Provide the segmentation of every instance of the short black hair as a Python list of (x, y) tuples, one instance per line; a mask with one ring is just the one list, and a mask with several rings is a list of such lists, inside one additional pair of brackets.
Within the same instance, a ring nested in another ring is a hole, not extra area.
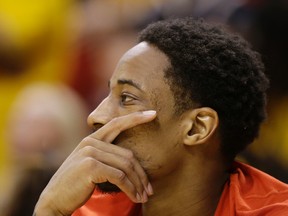
[(188, 109), (195, 108), (195, 103), (199, 107), (209, 107), (213, 109), (218, 113), (221, 138), (221, 150), (228, 159), (232, 159), (258, 136), (260, 126), (266, 116), (266, 92), (269, 82), (264, 72), (264, 66), (258, 53), (252, 50), (249, 44), (242, 37), (231, 32), (226, 28), (219, 24), (208, 23), (201, 19), (196, 19), (189, 17), (158, 21), (147, 26), (139, 35), (139, 42), (145, 41), (153, 45), (166, 54), (170, 61), (171, 67), (165, 70), (165, 74), (175, 98), (175, 104), (177, 112), (182, 112)]

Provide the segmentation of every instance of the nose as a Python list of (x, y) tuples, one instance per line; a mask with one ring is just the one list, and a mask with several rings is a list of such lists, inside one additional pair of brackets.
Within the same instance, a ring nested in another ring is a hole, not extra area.
[(96, 130), (98, 129), (107, 123), (111, 120), (116, 116), (112, 102), (109, 100), (109, 96), (104, 99), (92, 113), (88, 116), (87, 121), (88, 125), (92, 128)]

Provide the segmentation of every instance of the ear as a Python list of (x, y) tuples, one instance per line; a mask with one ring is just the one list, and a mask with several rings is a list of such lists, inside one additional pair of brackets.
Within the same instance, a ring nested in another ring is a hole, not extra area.
[(189, 145), (197, 145), (205, 143), (215, 132), (218, 125), (219, 120), (218, 119), (218, 115), (216, 111), (208, 107), (200, 107), (202, 108), (193, 109), (192, 111), (188, 112), (186, 116), (185, 117), (185, 123), (184, 138), (183, 140), (184, 144)]

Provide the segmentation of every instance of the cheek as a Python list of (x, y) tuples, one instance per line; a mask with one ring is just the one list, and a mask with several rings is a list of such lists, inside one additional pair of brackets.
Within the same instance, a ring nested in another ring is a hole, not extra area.
[(158, 120), (152, 122), (137, 126), (122, 133), (117, 138), (117, 145), (131, 150), (139, 161), (142, 166), (145, 170), (151, 180), (159, 178), (164, 176), (172, 172), (180, 166), (181, 166), (182, 155), (181, 154), (181, 146), (179, 140), (179, 136), (173, 131), (172, 127), (161, 127)]
[(181, 165), (181, 149), (179, 143), (176, 139), (176, 136), (173, 137), (175, 138), (167, 137), (159, 131), (147, 131), (143, 133), (137, 133), (137, 137), (136, 135), (127, 142), (127, 148), (133, 151), (134, 155), (139, 161), (151, 180), (160, 178), (172, 172), (176, 169)]
[(167, 140), (162, 138), (156, 143), (152, 143), (155, 145), (151, 146), (147, 146), (144, 152), (146, 153), (142, 156), (142, 160), (141, 163), (144, 169), (146, 169), (148, 174), (151, 179), (155, 179), (160, 178), (169, 174), (173, 172), (180, 166), (181, 162), (181, 149), (179, 149), (179, 145), (175, 145), (175, 144), (176, 143), (171, 140)]

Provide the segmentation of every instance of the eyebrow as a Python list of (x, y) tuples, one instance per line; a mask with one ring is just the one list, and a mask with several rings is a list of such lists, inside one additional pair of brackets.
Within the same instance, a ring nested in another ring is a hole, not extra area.
[[(141, 91), (143, 91), (140, 85), (140, 84), (137, 83), (129, 79), (120, 79), (116, 81), (118, 82), (117, 83), (120, 85), (124, 85), (126, 84), (134, 87)], [(108, 85), (110, 88), (110, 82), (109, 80)]]

